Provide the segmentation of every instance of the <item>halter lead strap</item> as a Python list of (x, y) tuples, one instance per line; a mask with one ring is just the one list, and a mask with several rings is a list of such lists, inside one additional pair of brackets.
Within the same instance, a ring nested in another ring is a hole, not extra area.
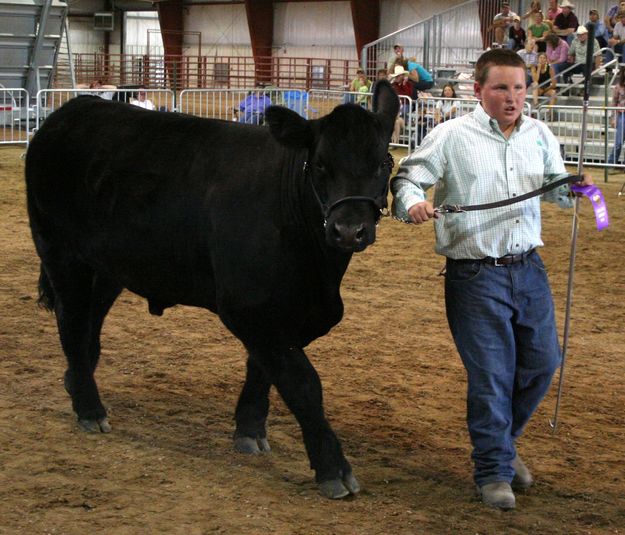
[(582, 180), (582, 176), (578, 175), (569, 175), (535, 190), (516, 197), (506, 199), (490, 203), (475, 205), (454, 205), (446, 204), (438, 206), (435, 210), (439, 213), (457, 213), (470, 211), (491, 209), (505, 206), (517, 203), (542, 194), (561, 186), (570, 183), (575, 183)]

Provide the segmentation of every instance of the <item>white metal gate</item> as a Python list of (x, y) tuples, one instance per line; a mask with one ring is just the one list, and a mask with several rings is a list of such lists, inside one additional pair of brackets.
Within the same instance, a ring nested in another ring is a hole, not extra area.
[(0, 89), (0, 144), (27, 144), (29, 139), (30, 126), (29, 124), (30, 118), (29, 95), (25, 89), (14, 88), (16, 89)]
[(250, 124), (264, 124), (264, 111), (271, 105), (279, 105), (287, 107), (305, 118), (315, 118), (320, 112), (311, 103), (311, 93), (301, 89), (256, 88), (252, 90), (240, 89), (189, 89), (181, 91), (179, 101), (179, 111), (185, 113), (201, 117), (235, 121)]
[[(35, 104), (36, 112), (36, 128), (38, 128), (48, 115), (63, 105), (63, 104), (71, 99), (81, 95), (95, 95), (105, 99), (126, 102), (133, 104), (140, 102), (148, 102), (152, 105), (148, 108), (163, 111), (175, 111), (174, 104), (174, 92), (170, 90), (160, 89), (135, 89), (118, 89), (114, 90), (100, 89), (58, 89), (42, 90), (37, 93)], [(147, 107), (147, 104), (143, 104), (142, 107)], [(145, 95), (139, 95), (140, 92)]]

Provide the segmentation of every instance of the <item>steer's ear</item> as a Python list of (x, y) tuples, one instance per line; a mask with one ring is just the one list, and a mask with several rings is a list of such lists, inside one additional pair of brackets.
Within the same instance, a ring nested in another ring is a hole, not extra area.
[(386, 122), (391, 125), (391, 131), (399, 110), (399, 98), (389, 82), (385, 80), (381, 80), (375, 83), (373, 98), (373, 111), (379, 113), (387, 118)]
[(280, 106), (270, 106), (265, 113), (265, 120), (268, 124), (272, 134), (277, 141), (286, 146), (297, 148), (305, 148), (309, 147), (313, 144), (314, 136), (313, 129), (310, 121), (306, 120), (295, 112), (287, 108)]

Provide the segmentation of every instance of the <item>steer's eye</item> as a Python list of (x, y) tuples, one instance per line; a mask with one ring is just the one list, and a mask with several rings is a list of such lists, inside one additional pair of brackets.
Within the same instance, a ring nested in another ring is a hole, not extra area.
[(326, 174), (327, 172), (327, 170), (325, 166), (320, 162), (316, 162), (315, 165), (315, 169), (318, 173), (322, 174)]

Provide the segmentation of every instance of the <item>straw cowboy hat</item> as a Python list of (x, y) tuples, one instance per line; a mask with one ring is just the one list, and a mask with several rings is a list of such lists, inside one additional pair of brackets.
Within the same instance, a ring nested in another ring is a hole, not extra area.
[(571, 8), (569, 9), (573, 10), (575, 9), (575, 5), (573, 4), (568, 0), (563, 0), (560, 5), (561, 8), (566, 7)]
[(405, 75), (409, 74), (409, 71), (405, 70), (404, 66), (399, 65), (395, 65), (393, 74), (391, 75), (390, 79), (391, 81), (395, 79), (397, 77), (401, 75)]
[(580, 35), (583, 34), (587, 34), (588, 32), (587, 28), (585, 26), (581, 25), (577, 27), (576, 34)]

